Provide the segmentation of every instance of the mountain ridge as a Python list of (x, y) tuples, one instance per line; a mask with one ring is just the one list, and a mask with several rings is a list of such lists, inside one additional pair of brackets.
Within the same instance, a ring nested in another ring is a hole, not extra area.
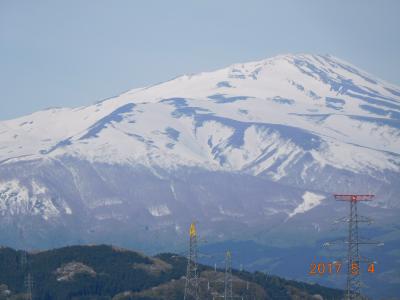
[[(56, 111), (60, 113), (66, 110), (69, 112), (76, 112), (75, 119), (80, 119), (83, 124), (79, 129), (72, 130), (67, 130), (67, 132), (56, 134), (58, 135), (52, 143), (52, 146), (48, 144), (47, 149), (41, 149), (43, 155), (51, 150), (54, 151), (54, 147), (64, 146), (68, 146), (68, 144), (75, 135), (79, 139), (83, 139), (84, 136), (79, 137), (79, 135), (83, 135), (97, 122), (101, 121), (102, 118), (106, 118), (108, 116), (114, 116), (118, 119), (120, 115), (124, 113), (128, 113), (132, 111), (134, 106), (140, 105), (143, 101), (143, 96), (139, 96), (139, 99), (134, 98), (137, 93), (142, 93), (149, 90), (160, 89), (164, 85), (179, 84), (179, 81), (189, 81), (195, 77), (204, 77), (204, 74), (212, 76), (217, 75), (222, 72), (225, 73), (230, 70), (230, 74), (237, 72), (248, 71), (245, 66), (252, 64), (265, 64), (270, 63), (274, 64), (276, 60), (281, 63), (281, 61), (285, 62), (288, 56), (278, 56), (279, 59), (275, 58), (268, 60), (262, 60), (257, 62), (253, 62), (246, 64), (235, 64), (227, 68), (226, 68), (212, 72), (204, 73), (200, 73), (189, 77), (185, 75), (179, 77), (173, 80), (165, 82), (155, 85), (144, 88), (135, 89), (122, 94), (115, 98), (108, 99), (100, 103), (100, 106), (107, 103), (110, 107), (105, 109), (98, 107), (93, 107), (99, 105), (99, 104), (87, 106), (88, 107), (81, 107), (74, 109), (65, 109), (45, 111), (55, 113)], [(162, 91), (162, 97), (150, 97), (150, 99), (145, 94), (144, 96), (148, 101), (151, 100), (150, 103), (156, 101), (154, 102), (162, 101), (168, 99), (171, 95), (172, 99), (182, 99), (183, 102), (186, 98), (186, 102), (181, 103), (176, 105), (180, 106), (180, 111), (174, 112), (177, 114), (184, 115), (191, 112), (187, 111), (190, 110), (195, 113), (197, 112), (196, 108), (187, 103), (191, 97), (184, 95), (176, 94), (176, 91), (169, 92), (168, 89), (177, 89), (173, 87), (168, 87), (167, 91)], [(199, 101), (204, 102), (204, 100), (208, 102), (213, 101), (220, 103), (219, 101), (222, 101), (222, 103), (229, 104), (224, 101), (230, 101), (234, 102), (239, 101), (246, 99), (250, 102), (255, 97), (246, 95), (241, 98), (239, 97), (241, 96), (229, 97), (224, 98), (223, 93), (217, 93), (210, 95), (196, 96), (197, 102)], [(285, 116), (287, 119), (292, 117), (289, 115), (297, 114), (297, 116), (303, 115), (307, 119), (308, 114), (310, 118), (316, 118), (320, 115), (327, 118), (335, 118), (340, 120), (340, 114), (338, 115), (336, 114), (341, 112), (333, 112), (331, 111), (325, 115), (321, 112), (319, 114), (311, 113), (308, 108), (308, 111), (304, 111), (302, 113), (298, 111), (299, 107), (296, 107), (294, 111), (286, 113)], [(312, 131), (316, 130), (315, 126), (310, 126), (310, 121), (305, 119), (306, 123), (298, 118), (297, 117), (296, 121), (302, 128), (306, 127), (307, 129)], [(336, 110), (335, 104), (340, 106), (344, 100), (331, 98), (327, 98), (328, 103), (327, 105)], [(279, 99), (274, 96), (271, 98), (266, 97), (271, 100), (270, 101), (279, 103), (280, 102), (286, 103), (290, 103), (291, 99), (287, 97), (279, 96)], [(271, 120), (273, 124), (283, 124), (294, 125), (289, 123), (294, 121), (289, 119), (290, 122), (284, 122), (274, 119), (276, 120)], [(90, 110), (86, 115), (85, 113), (83, 123), (81, 117), (78, 115), (80, 110)], [(238, 116), (236, 115), (234, 119), (239, 120), (248, 120), (248, 118), (243, 118), (243, 115), (246, 113), (244, 109), (242, 109), (242, 115)], [(378, 121), (382, 122), (393, 119), (391, 118), (384, 118), (379, 114), (374, 117), (380, 117)], [(385, 150), (381, 145), (381, 143), (377, 143), (378, 146), (372, 147), (372, 149), (377, 150)], [(200, 108), (206, 112), (207, 112), (207, 108), (210, 113), (216, 113), (220, 114), (220, 112), (216, 112), (206, 107)], [(47, 117), (47, 122), (52, 122), (53, 117), (48, 114), (42, 117)], [(360, 117), (360, 114), (353, 114), (349, 116), (349, 117), (354, 119)], [(29, 127), (30, 122), (26, 121), (20, 123)], [(398, 144), (391, 146), (392, 153), (395, 150)], [(1, 122), (0, 124), (4, 126), (13, 122)], [(242, 66), (242, 71), (235, 69), (237, 65)], [(63, 122), (63, 126), (72, 126), (67, 122)], [(119, 110), (124, 107), (124, 105), (128, 105), (125, 111)], [(258, 121), (265, 122), (265, 119), (258, 117)], [(32, 155), (37, 158), (34, 153), (27, 154), (26, 152), (22, 155)], [(224, 91), (228, 90), (232, 88), (226, 87), (222, 87)], [(246, 75), (240, 74), (242, 75), (233, 75), (240, 78)], [(390, 104), (397, 109), (400, 107), (398, 105)], [(314, 97), (320, 97), (315, 94), (311, 94), (311, 98)], [(398, 103), (398, 99), (389, 99), (392, 101)], [(357, 145), (363, 146), (366, 143), (360, 142)], [(110, 125), (106, 121), (104, 120), (104, 126)], [(32, 135), (27, 134), (26, 137), (28, 138), (32, 138)], [(386, 149), (389, 142), (387, 137), (386, 140)], [(386, 106), (391, 105), (387, 103), (388, 98), (384, 104)], [(374, 109), (374, 107), (371, 108), (369, 104), (366, 109)], [(273, 103), (268, 103), (268, 106), (272, 106), (274, 108)], [(315, 56), (308, 56), (305, 58), (309, 59)], [(295, 56), (292, 56), (293, 61), (296, 61)], [(244, 85), (249, 85), (250, 83), (246, 81)], [(60, 125), (53, 121), (53, 123), (59, 127)], [(371, 122), (374, 122), (373, 118), (368, 120)], [(118, 121), (110, 119), (109, 122)], [(361, 74), (358, 70), (355, 74)], [(164, 95), (164, 93), (170, 93), (170, 95)], [(268, 91), (267, 87), (263, 92)], [(361, 78), (366, 78), (363, 74)], [(368, 82), (372, 81), (372, 79), (368, 79)], [(199, 87), (204, 89), (204, 85)], [(334, 131), (331, 130), (331, 136)], [(96, 112), (101, 115), (97, 116)], [(301, 86), (299, 89), (305, 88)], [(115, 105), (111, 104), (115, 101)], [(277, 113), (280, 110), (276, 109)], [(168, 111), (163, 112), (168, 114)], [(156, 90), (153, 94), (158, 92)], [(375, 101), (381, 101), (376, 99), (375, 99)], [(14, 136), (18, 134), (15, 132)], [(255, 69), (251, 72), (254, 73)], [(304, 70), (300, 71), (304, 73)], [(94, 112), (90, 111), (94, 109)], [(8, 159), (11, 157), (5, 157)], [(187, 92), (182, 92), (184, 94)], [(44, 112), (39, 112), (40, 114)], [(24, 133), (24, 130), (21, 131)], [(311, 90), (308, 92), (312, 92)], [(5, 156), (4, 154), (1, 156)]]
[[(35, 283), (33, 287), (33, 295), (35, 299), (112, 299), (116, 300), (129, 299), (183, 299), (183, 294), (187, 260), (183, 256), (171, 253), (159, 254), (153, 257), (147, 256), (138, 252), (106, 245), (81, 245), (43, 251), (27, 253), (27, 263), (22, 262), (22, 251), (6, 248), (0, 248), (0, 264), (2, 271), (0, 275), (0, 299), (23, 299), (25, 290), (24, 281), (27, 273), (31, 274)], [(293, 297), (301, 296), (307, 299), (316, 299), (316, 295), (338, 299), (342, 296), (343, 291), (318, 285), (286, 280), (276, 276), (237, 270), (233, 268), (233, 277), (235, 281), (233, 285), (233, 294), (252, 296), (258, 299), (273, 299), (283, 296), (285, 300)], [(212, 292), (223, 292), (222, 285), (217, 285), (217, 280), (223, 280), (223, 268), (218, 268), (215, 273), (211, 267), (199, 264), (200, 290), (202, 297), (210, 297)], [(211, 284), (209, 290), (205, 284), (208, 280)]]

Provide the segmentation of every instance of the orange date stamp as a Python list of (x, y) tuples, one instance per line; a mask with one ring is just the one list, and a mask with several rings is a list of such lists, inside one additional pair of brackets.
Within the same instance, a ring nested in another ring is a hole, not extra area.
[[(337, 261), (333, 261), (335, 262), (327, 262), (311, 263), (310, 265), (310, 269), (308, 273), (313, 276), (318, 275), (322, 276), (324, 275), (337, 274), (341, 272), (342, 268), (342, 263)], [(356, 275), (360, 274), (360, 266), (357, 262), (353, 262), (349, 267), (350, 267), (350, 271), (352, 275)], [(366, 269), (368, 273), (375, 273), (375, 264), (373, 263), (369, 263)]]

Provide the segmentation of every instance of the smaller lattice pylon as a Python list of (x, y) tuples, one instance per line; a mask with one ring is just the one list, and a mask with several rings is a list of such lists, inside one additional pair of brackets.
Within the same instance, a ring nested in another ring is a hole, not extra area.
[(185, 285), (184, 296), (184, 300), (194, 299), (195, 300), (200, 300), (199, 277), (197, 259), (198, 254), (197, 243), (197, 232), (196, 227), (194, 222), (190, 225), (189, 234), (189, 249), (187, 265), (186, 280)]
[[(224, 276), (223, 280), (215, 280), (214, 283), (223, 283), (224, 285), (223, 293), (219, 293), (216, 288), (212, 293), (212, 298), (213, 300), (222, 299), (226, 299), (230, 300), (237, 299), (244, 299), (243, 295), (239, 296), (237, 295), (235, 296), (233, 292), (233, 284), (235, 281), (240, 282), (242, 282), (242, 280), (238, 279), (235, 280), (232, 275), (232, 252), (229, 250), (225, 252), (225, 257), (224, 261), (225, 265)], [(249, 284), (246, 280), (246, 291), (250, 290), (249, 289)]]
[(232, 300), (233, 298), (233, 289), (232, 270), (232, 255), (230, 251), (227, 251), (225, 255), (225, 266), (224, 285), (224, 299), (227, 299)]
[(29, 273), (28, 273), (25, 278), (24, 284), (26, 289), (26, 299), (28, 300), (32, 300), (33, 298), (32, 294), (33, 292), (33, 284), (34, 284), (32, 275)]

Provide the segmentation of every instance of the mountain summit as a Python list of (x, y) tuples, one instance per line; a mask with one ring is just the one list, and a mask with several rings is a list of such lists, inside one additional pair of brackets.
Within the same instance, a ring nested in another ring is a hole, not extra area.
[[(28, 116), (0, 123), (0, 162), (5, 163), (38, 159), (56, 159), (61, 156), (69, 155), (100, 162), (157, 165), (164, 167), (195, 166), (215, 169), (245, 171), (254, 175), (265, 174), (272, 179), (278, 180), (286, 176), (292, 163), (304, 160), (303, 175), (311, 168), (330, 165), (355, 171), (360, 171), (366, 168), (399, 172), (397, 156), (399, 152), (400, 88), (383, 82), (339, 59), (329, 56), (305, 55), (282, 55), (273, 58), (251, 63), (237, 64), (217, 71), (183, 76), (157, 85), (132, 90), (119, 96), (86, 107), (53, 109), (38, 112)], [(362, 156), (353, 154), (363, 152)]]

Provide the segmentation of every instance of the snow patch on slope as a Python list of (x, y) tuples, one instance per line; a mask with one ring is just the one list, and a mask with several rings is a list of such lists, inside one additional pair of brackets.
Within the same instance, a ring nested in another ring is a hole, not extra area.
[(312, 209), (320, 204), (323, 199), (325, 199), (326, 198), (322, 195), (317, 194), (307, 191), (302, 195), (303, 202), (299, 205), (289, 214), (288, 218), (290, 218), (297, 214), (304, 213)]
[(27, 188), (23, 186), (21, 186), (19, 180), (12, 180), (0, 182), (0, 211), (3, 215), (8, 212), (12, 215), (23, 213), (28, 211), (29, 192)]
[(40, 215), (43, 219), (48, 220), (49, 218), (56, 217), (60, 213), (49, 196), (45, 194), (47, 190), (46, 188), (35, 181), (31, 182), (32, 192), (18, 180), (0, 181), (0, 214), (5, 215), (5, 214), (16, 215), (22, 214), (27, 215)]
[(171, 212), (167, 205), (163, 204), (162, 205), (158, 205), (149, 207), (148, 210), (151, 215), (155, 217), (159, 217), (166, 216), (171, 214)]

